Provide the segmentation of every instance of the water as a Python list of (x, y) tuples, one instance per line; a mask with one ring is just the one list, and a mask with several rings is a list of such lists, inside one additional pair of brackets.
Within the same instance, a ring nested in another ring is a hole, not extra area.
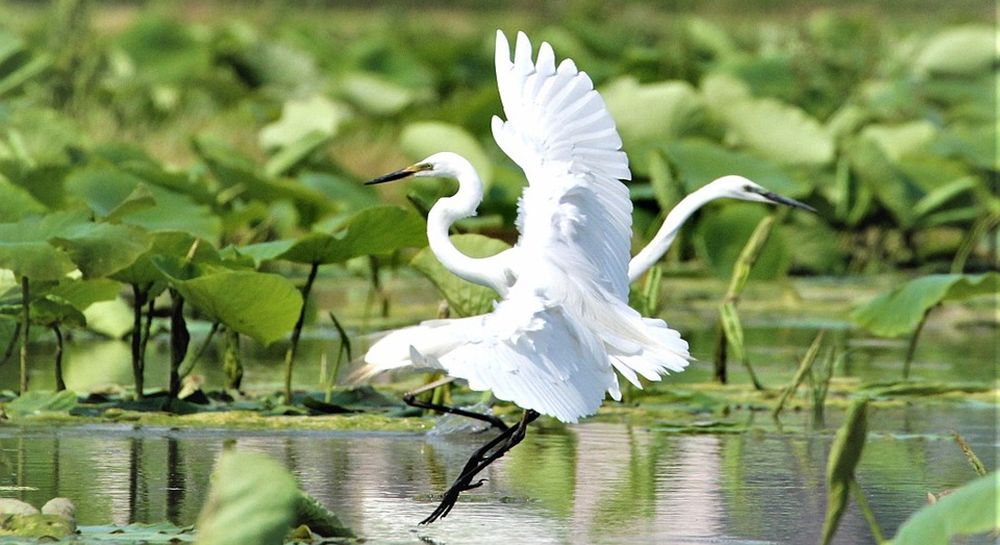
[[(213, 462), (227, 440), (236, 440), (236, 448), (267, 453), (289, 467), (307, 491), (333, 510), (370, 543), (420, 543), (423, 537), (442, 543), (697, 544), (701, 543), (790, 544), (817, 543), (825, 509), (824, 472), (826, 455), (840, 414), (833, 414), (828, 428), (784, 434), (765, 428), (738, 435), (680, 435), (639, 427), (595, 422), (553, 429), (532, 429), (525, 442), (487, 470), (488, 481), (481, 489), (466, 494), (449, 517), (427, 528), (415, 525), (434, 508), (433, 494), (442, 492), (484, 435), (433, 436), (395, 433), (240, 432), (223, 430), (134, 429), (126, 426), (0, 428), (0, 485), (34, 488), (4, 493), (39, 505), (54, 495), (74, 498), (80, 525), (170, 521), (179, 525), (193, 524), (205, 496)], [(999, 450), (993, 408), (914, 406), (875, 410), (870, 416), (872, 431), (857, 475), (884, 531), (891, 535), (907, 516), (925, 503), (927, 494), (955, 487), (975, 477), (947, 431), (961, 432), (992, 470)], [(866, 523), (852, 502), (835, 540), (842, 545), (873, 543)], [(805, 415), (790, 415), (785, 424), (806, 427)]]
[[(827, 453), (841, 415), (832, 410), (825, 427), (813, 429), (805, 413), (785, 414), (783, 434), (764, 415), (738, 411), (735, 417), (747, 422), (753, 431), (732, 435), (679, 435), (662, 429), (596, 422), (564, 427), (532, 427), (525, 442), (487, 470), (488, 483), (464, 497), (448, 519), (428, 527), (415, 526), (437, 506), (433, 495), (442, 493), (485, 435), (459, 434), (441, 436), (389, 433), (256, 432), (225, 430), (134, 429), (128, 425), (75, 427), (0, 426), (0, 487), (31, 487), (1, 492), (39, 505), (55, 495), (74, 499), (81, 525), (170, 521), (179, 525), (193, 524), (205, 496), (212, 465), (226, 440), (235, 440), (237, 448), (268, 453), (291, 469), (304, 487), (371, 543), (381, 543), (788, 544), (817, 543), (825, 510), (824, 476)], [(875, 410), (870, 417), (872, 431), (857, 475), (887, 536), (926, 501), (926, 494), (954, 488), (975, 477), (949, 433), (958, 430), (972, 445), (989, 469), (995, 469), (1000, 449), (996, 433), (996, 406), (977, 404), (923, 403)], [(904, 339), (875, 339), (853, 330), (842, 320), (851, 304), (885, 287), (869, 281), (796, 281), (794, 291), (779, 285), (753, 285), (741, 304), (749, 353), (764, 384), (773, 387), (789, 382), (798, 358), (820, 330), (846, 355), (835, 375), (866, 381), (899, 379), (906, 344)], [(992, 301), (946, 306), (934, 310), (916, 353), (912, 374), (918, 379), (994, 382), (997, 362), (997, 324)], [(664, 386), (711, 380), (718, 284), (671, 279), (663, 314), (690, 342), (696, 361), (686, 372), (668, 377)], [(68, 346), (65, 363), (67, 384), (79, 392), (132, 381), (128, 347), (125, 341), (81, 338)], [(282, 343), (263, 349), (248, 342), (243, 345), (246, 384), (256, 391), (277, 391), (282, 381)], [(317, 388), (321, 355), (334, 359), (339, 343), (327, 328), (307, 329), (294, 376), (299, 388)], [(354, 290), (319, 290), (320, 308), (336, 309), (353, 330), (378, 329), (363, 308), (368, 294), (361, 283)], [(434, 315), (435, 292), (406, 282), (391, 284), (394, 320), (407, 323)], [(852, 501), (835, 541), (842, 545), (873, 543), (868, 527)], [(163, 336), (152, 341), (146, 382), (152, 387), (165, 385), (167, 350)], [(50, 348), (33, 344), (32, 385), (39, 389), (52, 388)], [(223, 383), (220, 367), (211, 356), (195, 368), (212, 388)], [(16, 385), (16, 365), (0, 366), (0, 388)], [(731, 366), (731, 381), (746, 384), (746, 371)], [(369, 338), (359, 334), (354, 340), (356, 354), (363, 350)], [(195, 342), (208, 326), (194, 325)]]

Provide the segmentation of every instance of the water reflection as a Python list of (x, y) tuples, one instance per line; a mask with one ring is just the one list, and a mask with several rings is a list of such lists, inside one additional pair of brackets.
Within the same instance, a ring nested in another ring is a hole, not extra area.
[[(419, 528), (414, 525), (435, 506), (432, 494), (443, 491), (483, 435), (433, 437), (405, 434), (341, 433), (257, 433), (158, 429), (136, 430), (119, 426), (49, 429), (0, 427), (0, 487), (26, 487), (3, 493), (39, 505), (57, 494), (75, 499), (82, 525), (168, 521), (183, 525), (193, 523), (207, 491), (212, 464), (226, 441), (234, 441), (238, 449), (262, 452), (282, 461), (295, 473), (306, 490), (338, 513), (372, 543), (413, 543), (421, 536), (444, 542), (609, 544), (616, 543), (798, 543), (818, 541), (825, 504), (823, 473), (833, 429), (802, 435), (763, 432), (734, 435), (675, 435), (651, 429), (601, 423), (591, 423), (560, 429), (533, 430), (523, 444), (487, 470), (488, 483), (464, 500), (443, 523)], [(942, 433), (958, 428), (989, 465), (998, 453), (992, 409), (912, 408), (875, 411), (872, 435), (858, 474), (885, 532), (891, 534), (908, 515), (923, 504), (926, 492), (954, 487), (974, 476), (956, 446)], [(836, 542), (842, 544), (872, 543), (867, 526), (855, 507), (850, 507)]]

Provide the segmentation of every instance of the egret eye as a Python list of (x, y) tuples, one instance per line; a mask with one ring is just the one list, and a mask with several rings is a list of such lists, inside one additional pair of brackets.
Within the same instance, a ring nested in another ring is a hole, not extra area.
[(749, 185), (744, 185), (742, 189), (746, 192), (755, 192), (755, 188), (753, 186)]

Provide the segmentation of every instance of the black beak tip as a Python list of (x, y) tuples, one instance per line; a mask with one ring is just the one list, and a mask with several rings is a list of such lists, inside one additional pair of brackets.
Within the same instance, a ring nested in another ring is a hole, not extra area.
[(782, 196), (772, 192), (768, 192), (760, 194), (774, 203), (781, 204), (795, 208), (803, 209), (812, 213), (818, 213), (815, 208), (799, 201)]
[(383, 175), (365, 182), (364, 185), (375, 185), (399, 180), (413, 175), (416, 171), (411, 168), (406, 168)]

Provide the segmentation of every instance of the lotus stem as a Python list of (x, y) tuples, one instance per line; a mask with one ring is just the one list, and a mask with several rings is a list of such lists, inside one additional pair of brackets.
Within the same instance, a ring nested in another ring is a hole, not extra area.
[(131, 338), (132, 366), (136, 399), (143, 399), (144, 395), (144, 365), (142, 335), (142, 309), (145, 304), (149, 293), (147, 289), (144, 289), (137, 284), (132, 284), (132, 288), (134, 297), (133, 308), (133, 329)]
[(772, 411), (772, 417), (778, 418), (785, 404), (790, 396), (794, 393), (811, 369), (818, 355), (824, 336), (825, 332), (821, 331), (815, 338), (801, 361), (796, 373), (793, 378), (792, 382), (784, 389), (777, 403)]
[(935, 307), (931, 307), (924, 312), (916, 328), (910, 338), (908, 343), (906, 355), (904, 361), (902, 376), (904, 380), (909, 379), (911, 366), (914, 357), (918, 339), (927, 320), (929, 313)]
[(54, 358), (55, 362), (55, 371), (56, 391), (62, 391), (67, 389), (64, 381), (62, 364), (64, 348), (63, 336), (60, 328), (58, 324), (53, 324), (51, 328), (55, 335), (56, 339), (56, 349)]
[(737, 328), (732, 332), (742, 334), (742, 328), (738, 323), (738, 318), (735, 307), (745, 286), (753, 266), (758, 259), (782, 211), (777, 211), (762, 219), (758, 224), (740, 253), (732, 272), (729, 284), (720, 312), (720, 336), (716, 346), (714, 369), (714, 374), (717, 381), (723, 384), (727, 382), (726, 360), (727, 356), (727, 342), (740, 342), (739, 346), (734, 347), (749, 374), (755, 389), (760, 390), (765, 389), (757, 378), (741, 340), (734, 339), (727, 331), (727, 321), (730, 328)]
[(21, 323), (17, 321), (14, 331), (0, 360), (0, 364), (6, 363), (12, 355), (16, 346), (18, 346), (18, 340), (20, 339)]
[(302, 290), (302, 296), (303, 302), (298, 319), (294, 327), (291, 338), (289, 347), (286, 353), (285, 364), (285, 383), (284, 394), (286, 403), (291, 404), (293, 399), (292, 394), (292, 384), (294, 360), (297, 348), (304, 322), (308, 306), (308, 299), (314, 282), (318, 272), (319, 262), (312, 264), (309, 274)]
[(332, 312), (327, 312), (330, 318), (338, 332), (341, 343), (338, 349), (338, 354), (333, 368), (327, 376), (325, 396), (325, 402), (330, 403), (332, 398), (332, 392), (337, 380), (345, 353), (348, 361), (352, 360), (352, 349), (350, 339), (342, 325)]
[(873, 536), (877, 544), (884, 544), (886, 540), (879, 526), (869, 503), (856, 479), (852, 478), (850, 484), (851, 491), (865, 519), (868, 523)]
[(171, 298), (170, 355), (169, 400), (176, 400), (180, 391), (181, 383), (179, 369), (187, 354), (190, 337), (183, 314), (184, 300), (183, 295), (171, 288), (170, 293)]
[(30, 325), (30, 304), (29, 281), (28, 276), (22, 276), (21, 282), (22, 290), (22, 322), (21, 335), (20, 358), (20, 371), (19, 394), (22, 395), (28, 392), (28, 374), (27, 369), (28, 349), (28, 345)]

